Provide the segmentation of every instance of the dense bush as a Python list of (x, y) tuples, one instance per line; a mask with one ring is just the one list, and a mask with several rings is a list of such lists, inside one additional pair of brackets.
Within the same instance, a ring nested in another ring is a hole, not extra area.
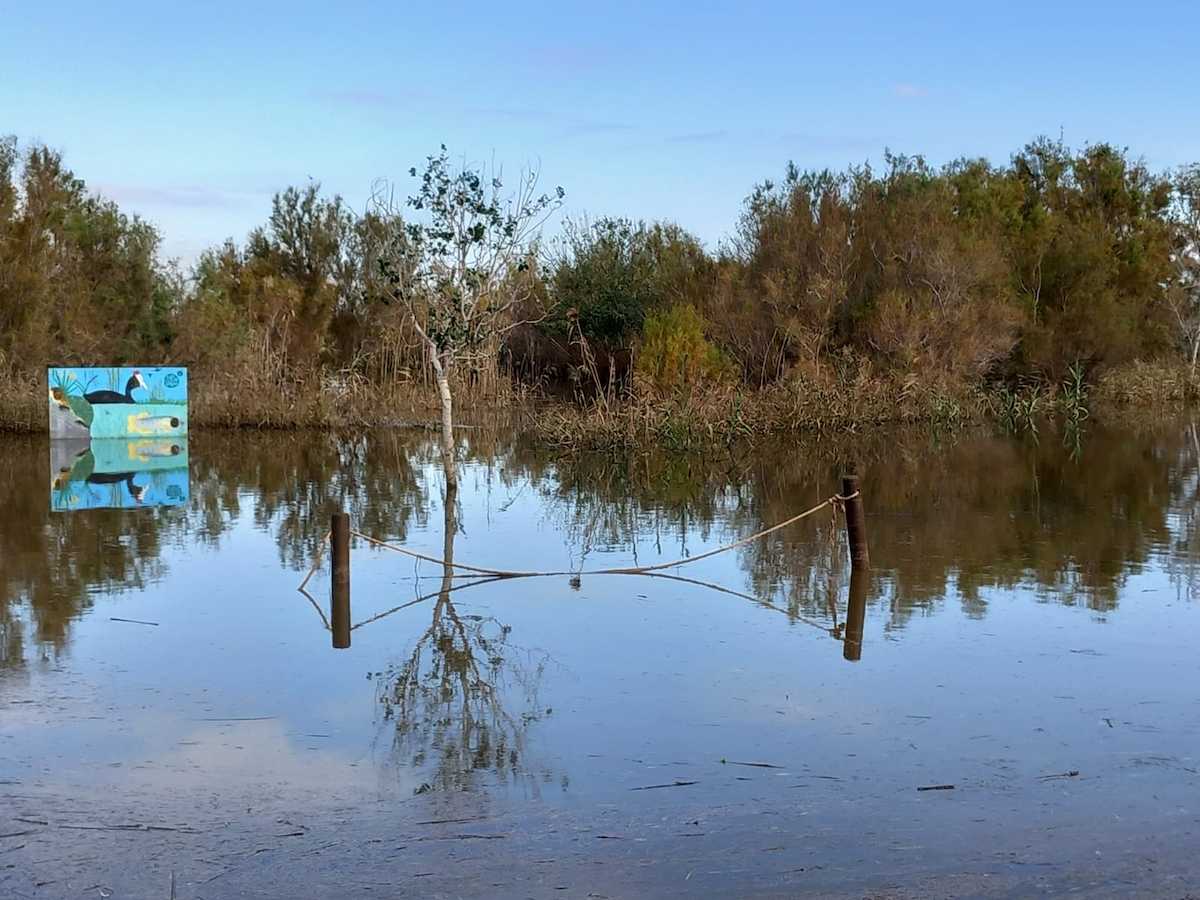
[(0, 139), (0, 370), (8, 372), (41, 368), (50, 363), (88, 361), (118, 363), (138, 358), (161, 359), (171, 339), (171, 318), (182, 295), (182, 283), (174, 271), (158, 259), (160, 237), (154, 228), (138, 218), (126, 216), (111, 202), (87, 193), (85, 185), (63, 166), (60, 155), (42, 146), (20, 153), (14, 139)]
[(642, 344), (637, 361), (637, 368), (658, 390), (669, 391), (694, 388), (725, 381), (730, 375), (733, 367), (730, 361), (722, 351), (707, 340), (705, 333), (705, 322), (692, 305), (681, 303), (651, 314), (645, 320)]
[[(1196, 366), (1200, 340), (1200, 168), (1159, 175), (1121, 149), (1101, 143), (1076, 151), (1044, 138), (1026, 146), (1003, 165), (967, 158), (936, 169), (920, 158), (886, 154), (882, 167), (805, 173), (789, 165), (782, 179), (753, 188), (731, 241), (711, 251), (677, 225), (613, 219), (567, 224), (557, 239), (531, 239), (520, 266), (494, 283), (520, 279), (528, 308), (512, 307), (513, 328), (457, 377), (492, 386), (503, 372), (528, 383), (623, 383), (635, 358), (644, 382), (663, 395), (710, 384), (784, 387), (792, 396), (878, 381), (912, 396), (959, 397), (979, 386), (1009, 383), (1059, 385), (1072, 371), (1111, 385), (1116, 373), (1159, 371), (1139, 364)], [(154, 227), (88, 190), (50, 149), (0, 140), (0, 375), (29, 384), (45, 364), (176, 360), (195, 366), (197, 382), (222, 396), (292, 397), (289, 404), (353, 384), (363, 397), (426, 376), (426, 358), (410, 318), (379, 290), (381, 242), (405, 231), (378, 211), (359, 216), (314, 184), (276, 194), (266, 223), (239, 244), (229, 240), (203, 253), (186, 277), (160, 258), (160, 236)]]
[(561, 244), (550, 266), (549, 288), (555, 303), (554, 314), (544, 325), (545, 330), (567, 333), (571, 321), (577, 322), (581, 334), (592, 342), (608, 348), (624, 346), (639, 336), (647, 315), (672, 303), (692, 301), (705, 291), (713, 264), (697, 240), (676, 225), (635, 223), (629, 220), (606, 218), (592, 224), (566, 223)]

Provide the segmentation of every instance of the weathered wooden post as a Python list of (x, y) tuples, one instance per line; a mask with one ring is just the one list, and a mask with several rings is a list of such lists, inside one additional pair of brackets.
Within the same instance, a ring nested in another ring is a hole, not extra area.
[(332, 560), (331, 591), (331, 618), (332, 646), (338, 650), (351, 647), (350, 600), (350, 517), (344, 512), (333, 513), (331, 524), (331, 556)]
[(869, 583), (869, 569), (864, 566), (852, 567), (849, 588), (848, 606), (843, 641), (843, 657), (849, 661), (858, 661), (861, 657), (865, 621), (866, 605)]
[(864, 505), (860, 490), (859, 476), (855, 475), (846, 475), (842, 481), (842, 495), (845, 499), (843, 503), (845, 518), (845, 526), (853, 570), (869, 567), (869, 557), (866, 530)]

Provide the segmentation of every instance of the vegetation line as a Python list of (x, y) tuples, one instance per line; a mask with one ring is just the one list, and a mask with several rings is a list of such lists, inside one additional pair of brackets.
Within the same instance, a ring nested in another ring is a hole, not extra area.
[(263, 427), (383, 425), (435, 417), (442, 427), (448, 476), (454, 478), (454, 416), (463, 411), (527, 414), (545, 441), (563, 449), (658, 444), (673, 447), (792, 429), (834, 430), (894, 421), (951, 423), (984, 416), (1029, 422), (1052, 410), (1080, 427), (1091, 403), (1178, 403), (1200, 395), (1200, 164), (1156, 173), (1128, 151), (1104, 143), (1075, 148), (1038, 138), (1001, 163), (965, 158), (935, 168), (919, 156), (885, 154), (882, 165), (784, 173), (751, 189), (729, 239), (710, 249), (672, 221), (551, 219), (569, 197), (562, 188), (540, 189), (537, 171), (505, 183), (499, 170), (454, 160), (444, 147), (410, 170), (414, 185), (406, 201), (388, 181), (361, 215), (314, 183), (276, 194), (263, 227), (205, 250), (187, 269), (162, 257), (159, 230), (87, 188), (51, 149), (0, 138), (0, 429), (45, 431), (46, 365), (184, 363), (191, 368), (192, 424)]

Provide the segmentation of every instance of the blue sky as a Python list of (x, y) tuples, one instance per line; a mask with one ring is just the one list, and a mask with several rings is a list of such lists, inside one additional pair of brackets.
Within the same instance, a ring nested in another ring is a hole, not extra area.
[(755, 182), (779, 174), (789, 159), (810, 168), (879, 159), (885, 146), (940, 162), (965, 154), (1002, 159), (1037, 134), (1063, 135), (1073, 145), (1102, 139), (1128, 146), (1156, 168), (1200, 160), (1200, 54), (1196, 53), (1194, 10), (1184, 3), (1004, 3), (684, 3), (235, 3), (175, 4), (158, 2), (15, 4), (0, 13), (0, 132), (56, 146), (88, 184), (162, 226), (167, 253), (190, 260), (204, 247), (244, 233), (265, 219), (273, 191), (314, 178), (361, 210), (377, 177), (401, 178), (441, 143), (470, 161), (540, 166), (544, 183), (567, 189), (566, 213), (674, 219), (714, 246), (734, 228), (742, 200)]

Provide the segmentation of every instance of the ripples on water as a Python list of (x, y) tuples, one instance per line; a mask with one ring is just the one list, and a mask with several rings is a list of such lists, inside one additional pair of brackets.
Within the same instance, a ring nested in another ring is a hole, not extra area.
[[(435, 440), (421, 432), (389, 431), (344, 438), (321, 434), (196, 434), (190, 440), (190, 496), (178, 507), (50, 512), (47, 442), (13, 437), (0, 440), (0, 712), (5, 720), (0, 776), (77, 794), (92, 790), (223, 797), (231, 807), (262, 792), (312, 805), (368, 799), (400, 803), (465, 790), (504, 804), (674, 803), (681, 790), (630, 794), (632, 789), (695, 781), (688, 802), (728, 803), (753, 790), (796, 790), (804, 802), (895, 804), (896, 792), (931, 783), (983, 784), (1000, 796), (1034, 789), (1040, 776), (1079, 769), (1106, 776), (1106, 790), (1135, 794), (1197, 768), (1197, 503), (1200, 451), (1194, 424), (1170, 421), (1143, 428), (1094, 427), (1078, 448), (1045, 431), (1038, 440), (973, 431), (937, 437), (926, 432), (714, 452), (704, 457), (552, 460), (519, 434), (470, 431), (460, 493), (447, 511)], [(833, 493), (847, 468), (862, 472), (874, 571), (853, 589), (865, 597), (865, 625), (847, 618), (851, 584), (840, 524), (828, 512), (678, 572), (701, 583), (627, 576), (445, 582), (439, 567), (355, 544), (350, 649), (330, 647), (328, 570), (317, 573), (310, 602), (295, 590), (339, 508), (368, 535), (476, 565), (539, 570), (654, 563), (704, 551), (778, 522)], [(1101, 809), (1099, 796), (1072, 809), (1083, 817)]]

